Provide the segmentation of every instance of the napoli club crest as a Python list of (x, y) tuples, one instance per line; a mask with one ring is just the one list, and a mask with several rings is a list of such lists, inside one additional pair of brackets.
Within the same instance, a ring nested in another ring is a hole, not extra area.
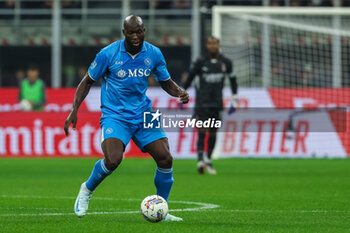
[(222, 67), (222, 72), (226, 72), (227, 68), (226, 69), (226, 64), (223, 63), (221, 69)]
[(120, 78), (124, 78), (126, 75), (126, 71), (125, 71), (122, 69), (121, 69), (117, 72), (117, 76)]
[(151, 63), (151, 59), (150, 58), (146, 58), (144, 61), (145, 65), (150, 65)]

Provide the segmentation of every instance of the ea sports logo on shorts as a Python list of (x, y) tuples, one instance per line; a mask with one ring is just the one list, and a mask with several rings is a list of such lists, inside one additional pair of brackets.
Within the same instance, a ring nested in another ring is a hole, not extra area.
[(126, 75), (126, 71), (125, 71), (122, 69), (121, 69), (117, 72), (117, 76), (120, 78), (124, 78)]
[(156, 112), (144, 112), (144, 116), (143, 123), (144, 128), (151, 128), (155, 129), (157, 128), (161, 128), (161, 117), (162, 113), (159, 112), (159, 108)]
[(107, 128), (109, 129), (106, 129), (105, 133), (106, 131), (106, 134), (110, 134), (113, 133), (113, 129), (111, 128)]

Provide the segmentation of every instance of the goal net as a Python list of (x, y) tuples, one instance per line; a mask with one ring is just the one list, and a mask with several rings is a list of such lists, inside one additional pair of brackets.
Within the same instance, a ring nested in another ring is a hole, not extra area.
[[(214, 6), (213, 11), (212, 34), (220, 39), (222, 52), (233, 61), (239, 87), (239, 96), (241, 100), (241, 104), (245, 103), (245, 107), (267, 108), (294, 108), (283, 117), (279, 118), (286, 123), (281, 123), (280, 133), (282, 138), (286, 133), (290, 133), (291, 140), (284, 142), (280, 139), (278, 149), (267, 149), (260, 154), (293, 154), (294, 150), (302, 149), (299, 155), (305, 154), (309, 156), (350, 155), (349, 119), (350, 91), (350, 49), (350, 10), (345, 8), (302, 8), (280, 7), (226, 7)], [(302, 121), (308, 123), (303, 144), (296, 148), (283, 149), (283, 143), (297, 144), (298, 137), (295, 132)], [(251, 135), (251, 142), (247, 141), (248, 145), (257, 147), (258, 140), (257, 135)], [(257, 131), (260, 126), (255, 128), (251, 125), (252, 131)], [(256, 154), (261, 151), (256, 150), (248, 153)], [(230, 151), (242, 155), (241, 151)], [(271, 127), (266, 129), (266, 133), (271, 130)], [(261, 113), (254, 115), (265, 115)]]

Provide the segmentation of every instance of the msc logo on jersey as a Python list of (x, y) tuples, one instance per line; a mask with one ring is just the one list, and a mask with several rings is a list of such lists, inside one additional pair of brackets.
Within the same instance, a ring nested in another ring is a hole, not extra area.
[(122, 69), (121, 69), (117, 72), (117, 76), (120, 78), (124, 78), (126, 75), (126, 71), (125, 71)]
[(151, 69), (149, 68), (147, 69), (137, 69), (131, 70), (133, 69), (128, 69), (129, 78), (130, 77), (148, 77), (150, 75), (151, 71)]
[(144, 116), (143, 123), (144, 128), (149, 128), (154, 129), (161, 128), (161, 121), (160, 116), (161, 118), (162, 113), (159, 112), (159, 110), (158, 108), (156, 112), (144, 112)]
[(128, 74), (128, 77), (148, 77), (150, 75), (151, 71), (151, 69), (149, 68), (147, 69), (128, 69), (128, 71), (126, 71), (122, 69), (119, 70), (116, 75), (120, 78), (125, 78)]
[(144, 61), (145, 65), (147, 65), (147, 66), (151, 64), (151, 59), (150, 58), (146, 58)]

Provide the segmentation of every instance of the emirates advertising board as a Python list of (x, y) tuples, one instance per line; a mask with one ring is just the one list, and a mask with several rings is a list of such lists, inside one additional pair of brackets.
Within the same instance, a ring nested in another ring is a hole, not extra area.
[[(238, 94), (239, 98), (237, 110), (230, 115), (231, 90), (227, 88), (223, 90), (223, 108), (219, 118), (201, 122), (193, 118), (195, 102), (195, 93), (193, 89), (188, 90), (191, 97), (188, 105), (180, 105), (176, 98), (171, 97), (160, 88), (153, 87), (148, 89), (147, 94), (152, 101), (153, 111), (144, 113), (144, 121), (151, 120), (144, 123), (144, 127), (162, 127), (167, 134), (172, 154), (175, 158), (196, 158), (197, 127), (211, 127), (217, 128), (217, 140), (213, 155), (218, 158), (236, 157), (283, 158), (344, 158), (350, 156), (350, 88), (345, 88), (279, 88), (275, 89), (255, 88), (240, 88)], [(0, 89), (0, 157), (59, 157), (72, 156), (81, 157), (102, 156), (101, 145), (101, 137), (99, 121), (100, 115), (100, 88), (94, 87), (79, 108), (77, 130), (71, 130), (68, 137), (64, 136), (63, 125), (72, 105), (75, 89), (47, 89), (47, 103), (43, 112), (21, 112), (17, 97), (18, 89)], [(148, 153), (142, 153), (132, 140), (127, 146), (125, 152), (125, 157), (148, 157)]]

